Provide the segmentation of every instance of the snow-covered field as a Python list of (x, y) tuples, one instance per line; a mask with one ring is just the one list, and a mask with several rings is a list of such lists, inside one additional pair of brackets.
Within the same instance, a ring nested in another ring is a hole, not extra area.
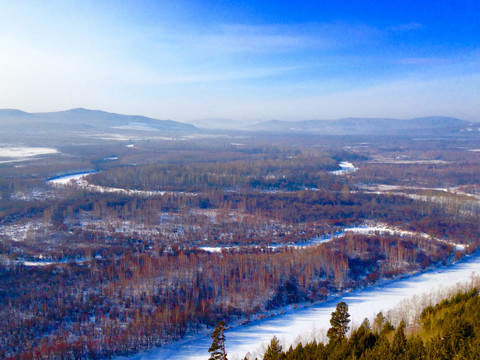
[(0, 163), (4, 163), (27, 160), (33, 157), (44, 155), (53, 154), (58, 153), (58, 150), (54, 148), (42, 147), (20, 147), (0, 145), (0, 158), (8, 158), (9, 160), (0, 161)]
[(58, 151), (57, 149), (44, 147), (10, 147), (0, 146), (0, 157), (16, 158), (33, 157), (33, 156), (57, 153)]
[[(371, 320), (380, 311), (386, 312), (405, 302), (405, 300), (415, 296), (419, 299), (426, 298), (434, 302), (439, 300), (441, 291), (460, 282), (466, 282), (471, 281), (472, 273), (480, 274), (480, 254), (477, 253), (456, 264), (380, 285), (352, 292), (341, 297), (309, 307), (297, 310), (293, 310), (281, 315), (253, 322), (248, 325), (238, 326), (226, 332), (226, 343), (227, 353), (230, 360), (243, 360), (248, 351), (254, 357), (261, 357), (272, 337), (276, 335), (286, 347), (299, 341), (310, 340), (315, 336), (318, 340), (324, 340), (324, 333), (329, 327), (330, 316), (338, 302), (345, 301), (349, 306), (349, 311), (351, 315), (352, 325), (359, 325), (366, 316)], [(186, 360), (207, 359), (209, 355), (207, 351), (211, 343), (209, 334), (132, 356), (129, 360), (154, 360), (167, 359), (174, 360), (179, 359)]]

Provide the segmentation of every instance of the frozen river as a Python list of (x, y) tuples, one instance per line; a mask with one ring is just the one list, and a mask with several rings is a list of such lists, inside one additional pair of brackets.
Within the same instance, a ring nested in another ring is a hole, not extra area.
[[(365, 317), (371, 319), (380, 311), (386, 312), (415, 295), (420, 298), (422, 294), (428, 293), (432, 294), (461, 282), (470, 282), (473, 273), (480, 274), (480, 254), (476, 253), (455, 264), (422, 273), (417, 275), (356, 291), (349, 293), (342, 297), (301, 309), (291, 311), (274, 317), (256, 321), (248, 325), (239, 326), (231, 329), (225, 333), (227, 353), (230, 360), (243, 359), (248, 352), (260, 358), (266, 346), (275, 334), (286, 347), (300, 339), (311, 339), (313, 334), (317, 335), (328, 329), (330, 317), (338, 302), (345, 301), (349, 306), (349, 311), (353, 325), (359, 325)], [(189, 360), (198, 359), (209, 359), (208, 349), (211, 343), (211, 338), (207, 335), (190, 340), (180, 342), (129, 357), (130, 360), (179, 359)]]

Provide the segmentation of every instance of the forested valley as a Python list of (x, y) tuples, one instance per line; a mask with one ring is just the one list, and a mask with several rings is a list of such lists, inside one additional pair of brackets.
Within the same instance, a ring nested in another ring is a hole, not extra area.
[[(476, 151), (476, 139), (470, 137), (420, 141), (410, 138), (392, 138), (251, 135), (237, 138), (178, 140), (137, 140), (133, 146), (115, 141), (93, 141), (57, 146), (59, 152), (39, 159), (1, 164), (0, 171), (0, 359), (59, 359), (102, 358), (130, 354), (177, 341), (188, 335), (210, 332), (220, 320), (240, 324), (275, 314), (288, 305), (303, 305), (324, 300), (329, 296), (451, 262), (477, 250), (480, 243), (480, 152)], [(376, 332), (366, 327), (357, 330), (333, 352), (361, 356), (354, 345), (344, 345), (360, 337), (374, 351), (402, 334), (402, 327)], [(323, 351), (332, 345), (310, 344), (290, 350), (278, 358), (302, 358), (308, 350), (323, 358)], [(56, 181), (64, 174), (91, 172), (67, 181)], [(343, 161), (355, 167), (338, 172)], [(417, 337), (401, 341), (419, 345)]]

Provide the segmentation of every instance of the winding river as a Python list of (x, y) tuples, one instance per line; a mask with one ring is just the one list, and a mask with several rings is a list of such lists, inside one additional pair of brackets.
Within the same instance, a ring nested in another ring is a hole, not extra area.
[[(331, 314), (338, 302), (345, 301), (349, 306), (349, 311), (353, 325), (359, 325), (365, 317), (371, 319), (380, 311), (386, 312), (415, 295), (420, 299), (424, 293), (433, 296), (441, 290), (461, 282), (471, 281), (472, 273), (480, 274), (480, 253), (478, 252), (454, 264), (427, 271), (420, 274), (355, 291), (334, 299), (297, 310), (291, 310), (283, 314), (253, 322), (247, 325), (234, 327), (226, 332), (226, 346), (229, 360), (243, 359), (248, 351), (252, 355), (260, 358), (274, 334), (286, 347), (298, 340), (305, 339), (311, 339), (313, 335), (323, 334), (328, 327)], [(209, 355), (207, 351), (212, 341), (208, 334), (131, 356), (128, 360), (159, 360), (163, 359), (178, 360), (187, 360), (208, 359)]]

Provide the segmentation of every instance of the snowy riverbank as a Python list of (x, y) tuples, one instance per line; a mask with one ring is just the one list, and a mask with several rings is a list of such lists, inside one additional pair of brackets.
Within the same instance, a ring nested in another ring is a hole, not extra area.
[[(362, 226), (348, 227), (340, 231), (334, 233), (316, 237), (304, 242), (293, 244), (279, 244), (266, 246), (267, 248), (272, 249), (290, 248), (295, 249), (301, 249), (329, 242), (344, 236), (348, 233), (351, 233), (363, 235), (388, 235), (406, 237), (419, 237), (449, 244), (454, 246), (457, 250), (462, 251), (465, 249), (465, 245), (451, 242), (446, 240), (433, 237), (425, 233), (416, 232), (403, 230), (398, 228), (389, 226), (381, 223), (370, 223)], [(209, 252), (221, 252), (224, 250), (238, 250), (242, 248), (261, 248), (262, 246), (257, 245), (241, 246), (209, 246), (199, 247), (199, 249)]]

